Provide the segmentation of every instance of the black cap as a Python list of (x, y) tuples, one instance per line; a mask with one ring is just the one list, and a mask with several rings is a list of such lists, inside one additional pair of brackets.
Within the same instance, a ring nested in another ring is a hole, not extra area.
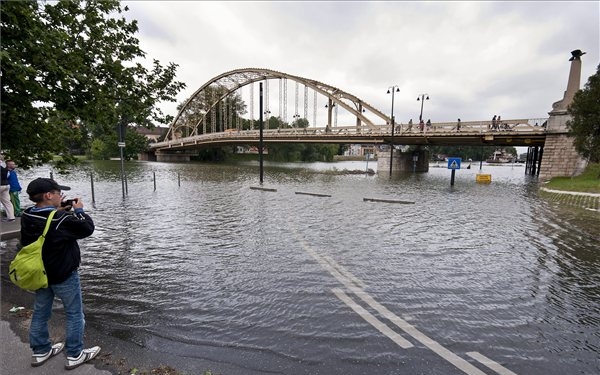
[(70, 187), (66, 186), (60, 185), (52, 179), (48, 178), (38, 178), (29, 183), (26, 191), (28, 195), (33, 196), (42, 193), (46, 193), (51, 191), (70, 190)]

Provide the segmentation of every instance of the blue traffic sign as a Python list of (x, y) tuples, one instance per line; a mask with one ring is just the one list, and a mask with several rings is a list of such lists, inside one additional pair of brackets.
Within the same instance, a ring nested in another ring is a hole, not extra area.
[(448, 158), (448, 169), (457, 170), (455, 169), (460, 169), (461, 163), (462, 158)]

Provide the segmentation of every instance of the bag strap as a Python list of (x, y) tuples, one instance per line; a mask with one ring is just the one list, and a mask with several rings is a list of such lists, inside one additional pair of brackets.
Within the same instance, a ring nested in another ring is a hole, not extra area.
[(52, 220), (57, 210), (53, 210), (49, 215), (47, 220), (45, 228), (41, 236), (41, 237), (45, 238), (46, 235), (48, 231)]

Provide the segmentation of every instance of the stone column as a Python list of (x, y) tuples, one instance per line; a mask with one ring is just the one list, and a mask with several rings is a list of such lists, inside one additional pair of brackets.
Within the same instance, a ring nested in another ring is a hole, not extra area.
[(568, 136), (568, 130), (566, 124), (571, 118), (567, 111), (568, 107), (571, 103), (576, 93), (580, 88), (581, 66), (581, 56), (586, 53), (579, 50), (574, 50), (570, 59), (571, 64), (567, 86), (567, 90), (564, 93), (563, 99), (553, 103), (553, 109), (549, 114), (549, 118), (546, 125), (547, 136), (545, 142), (539, 177), (542, 181), (550, 179), (554, 177), (563, 176), (571, 177), (581, 173), (587, 165), (587, 161), (579, 156), (575, 149), (572, 138)]

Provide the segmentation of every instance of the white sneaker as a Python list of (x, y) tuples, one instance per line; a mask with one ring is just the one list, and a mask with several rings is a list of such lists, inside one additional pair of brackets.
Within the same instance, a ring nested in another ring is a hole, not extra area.
[(35, 367), (40, 366), (45, 363), (49, 359), (62, 351), (64, 347), (64, 343), (57, 343), (53, 345), (52, 345), (51, 349), (49, 352), (42, 354), (33, 354), (32, 357), (31, 366)]
[(94, 346), (94, 347), (82, 350), (80, 354), (76, 357), (67, 356), (67, 362), (65, 366), (67, 370), (75, 369), (82, 364), (93, 359), (97, 356), (101, 349), (99, 346)]

